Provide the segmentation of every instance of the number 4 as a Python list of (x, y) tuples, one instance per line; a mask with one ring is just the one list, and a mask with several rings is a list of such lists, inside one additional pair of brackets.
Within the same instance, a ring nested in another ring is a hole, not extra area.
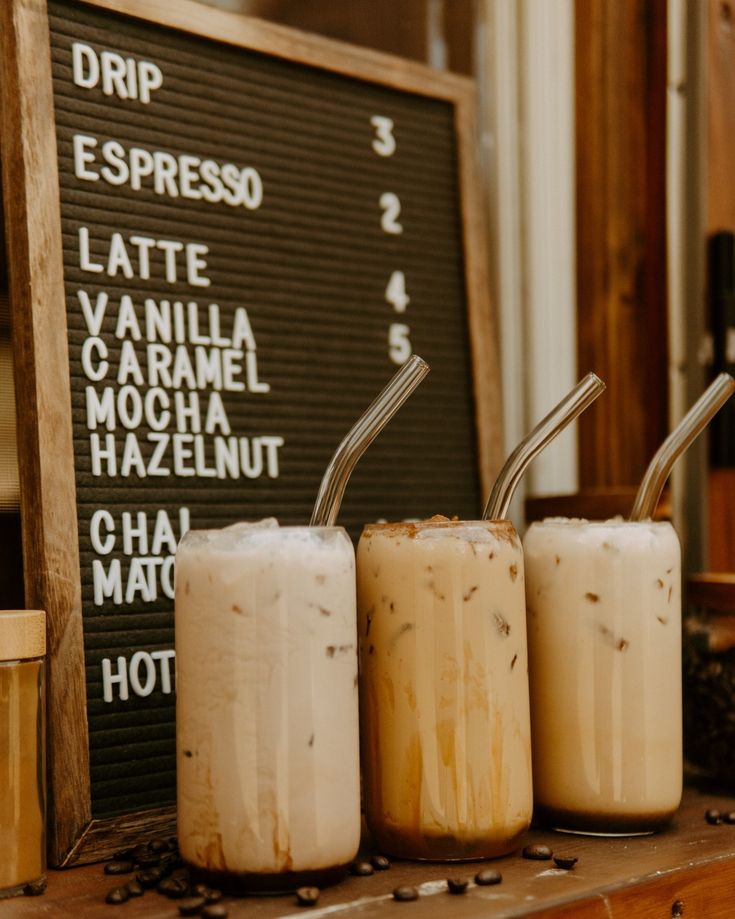
[(406, 291), (405, 280), (405, 276), (403, 271), (397, 270), (392, 273), (385, 291), (385, 298), (387, 302), (391, 304), (396, 312), (403, 313), (410, 302), (410, 298)]

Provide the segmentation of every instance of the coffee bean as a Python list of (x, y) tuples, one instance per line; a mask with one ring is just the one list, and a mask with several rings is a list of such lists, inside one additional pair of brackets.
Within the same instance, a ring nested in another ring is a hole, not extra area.
[(193, 916), (198, 915), (206, 904), (206, 902), (203, 897), (195, 897), (182, 900), (178, 905), (179, 914), (183, 916)]
[(722, 823), (723, 819), (722, 815), (720, 811), (716, 809), (710, 809), (706, 811), (705, 816), (707, 823), (714, 825), (718, 825)]
[(578, 857), (566, 856), (554, 856), (554, 861), (557, 867), (563, 869), (572, 869), (578, 861)]
[(113, 854), (113, 860), (119, 860), (126, 861), (131, 859), (133, 852), (133, 847), (129, 847), (118, 851)]
[(488, 886), (497, 884), (502, 881), (502, 876), (500, 872), (495, 869), (486, 868), (482, 870), (475, 875), (475, 883), (480, 886)]
[(150, 851), (154, 853), (163, 853), (171, 851), (171, 847), (167, 841), (159, 838), (151, 841), (149, 845)]
[(364, 861), (356, 861), (351, 864), (350, 869), (350, 874), (357, 876), (369, 876), (374, 873), (374, 869), (370, 862)]
[(133, 869), (133, 864), (131, 861), (117, 860), (115, 861), (111, 861), (105, 864), (104, 869), (104, 873), (108, 875), (118, 875), (132, 873)]
[(180, 899), (188, 895), (189, 889), (189, 885), (187, 881), (182, 879), (166, 878), (159, 882), (157, 886), (157, 891), (161, 894), (171, 899)]
[(149, 851), (134, 857), (135, 863), (141, 868), (158, 867), (161, 861), (161, 854), (155, 853)]
[(158, 868), (149, 868), (141, 871), (136, 874), (136, 879), (144, 889), (150, 889), (156, 887), (163, 877), (163, 872)]
[(127, 902), (130, 897), (130, 894), (126, 887), (117, 887), (110, 890), (107, 894), (105, 898), (106, 903), (115, 905)]
[(228, 915), (226, 907), (219, 903), (217, 904), (209, 904), (203, 907), (200, 915), (206, 919), (225, 919)]
[(415, 887), (407, 886), (399, 886), (393, 890), (393, 896), (396, 901), (413, 901), (418, 899), (419, 895), (417, 890)]
[(462, 878), (448, 878), (447, 883), (448, 889), (451, 894), (464, 894), (468, 888), (469, 880)]
[(728, 824), (735, 824), (735, 811), (730, 811), (724, 815), (724, 822)]
[(131, 897), (137, 897), (142, 896), (144, 892), (143, 888), (137, 880), (132, 880), (125, 885), (126, 888)]
[(297, 901), (299, 905), (308, 906), (313, 906), (318, 902), (320, 894), (319, 888), (315, 887), (302, 887), (296, 890)]
[(379, 871), (386, 870), (390, 869), (391, 864), (387, 857), (383, 855), (373, 855), (370, 860), (371, 863), (374, 869)]
[(150, 846), (146, 843), (142, 843), (133, 847), (130, 853), (131, 858), (136, 861), (141, 857), (151, 856)]
[(522, 849), (522, 856), (527, 859), (538, 860), (548, 860), (552, 858), (552, 850), (547, 846), (543, 844), (530, 844)]
[(209, 904), (218, 903), (222, 898), (222, 892), (216, 888), (211, 888), (205, 884), (200, 883), (195, 886), (193, 891), (196, 896), (203, 897), (206, 903)]
[(25, 885), (23, 889), (23, 894), (26, 896), (40, 896), (45, 892), (47, 884), (48, 883), (45, 877), (35, 881), (31, 882)]

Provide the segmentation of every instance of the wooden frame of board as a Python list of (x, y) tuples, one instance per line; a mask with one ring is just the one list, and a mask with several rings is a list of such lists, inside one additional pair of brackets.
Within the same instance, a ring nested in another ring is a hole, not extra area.
[[(79, 554), (78, 550), (68, 354), (65, 345), (66, 321), (55, 122), (46, 6), (44, 0), (8, 0), (0, 4), (0, 78), (2, 89), (1, 147), (16, 384), (26, 604), (48, 611), (49, 860), (56, 866), (105, 858), (145, 828), (168, 832), (173, 820), (173, 808), (147, 810), (117, 818), (92, 821), (91, 810)], [(474, 380), (480, 477), (485, 494), (501, 462), (499, 379), (489, 288), (483, 202), (476, 159), (475, 98), (471, 81), (376, 52), (357, 48), (181, 0), (81, 0), (81, 4), (99, 7), (173, 29), (375, 83), (447, 101), (454, 105), (470, 335)]]

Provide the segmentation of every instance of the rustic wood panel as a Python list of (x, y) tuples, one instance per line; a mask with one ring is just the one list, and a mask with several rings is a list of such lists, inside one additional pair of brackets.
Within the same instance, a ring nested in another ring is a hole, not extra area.
[(665, 152), (666, 0), (580, 0), (576, 5), (575, 38), (576, 42), (575, 75), (577, 164), (577, 202), (578, 366), (595, 370), (607, 383), (607, 394), (579, 419), (580, 488), (638, 484), (648, 462), (668, 431), (665, 229)]
[(23, 546), (27, 605), (47, 611), (47, 656), (49, 685), (63, 687), (63, 692), (51, 694), (48, 701), (48, 749), (50, 762), (64, 763), (64, 771), (49, 771), (50, 848), (55, 854), (67, 851), (89, 819), (87, 723), (85, 717), (81, 597), (77, 537), (68, 366), (65, 353), (58, 346), (66, 327), (62, 266), (60, 221), (49, 47), (45, 20), (38, 16), (37, 3), (1, 3), (0, 8), (0, 48), (2, 100), (0, 139), (18, 422)]
[[(524, 916), (536, 919), (670, 919), (674, 903), (680, 903), (682, 918), (730, 919), (735, 888), (735, 825), (711, 826), (704, 819), (705, 810), (714, 806), (724, 812), (735, 808), (735, 798), (720, 797), (688, 789), (673, 825), (655, 836), (611, 839), (585, 837), (532, 830), (524, 842), (546, 842), (555, 853), (578, 856), (578, 863), (570, 873), (556, 868), (550, 863), (525, 860), (518, 853), (486, 863), (450, 864), (395, 862), (390, 870), (367, 877), (350, 877), (337, 886), (323, 891), (318, 906), (307, 912), (314, 919), (332, 915), (373, 919), (405, 911), (417, 919), (513, 919)], [(105, 892), (127, 879), (105, 876), (100, 865), (51, 872), (45, 897), (18, 899), (3, 904), (3, 919), (98, 919), (107, 909), (103, 904)], [(292, 919), (306, 914), (291, 896), (252, 898), (226, 902), (231, 918)], [(175, 904), (152, 892), (121, 907), (129, 918), (166, 919), (176, 913)], [(446, 877), (472, 877), (483, 866), (499, 869), (504, 880), (494, 887), (471, 886), (464, 896), (450, 896), (446, 890)], [(422, 895), (412, 904), (395, 904), (391, 897), (392, 889), (403, 884), (418, 886)]]
[[(732, 138), (735, 134), (735, 5), (729, 0), (706, 0), (705, 19), (706, 25), (704, 43), (706, 150), (705, 228), (708, 236), (722, 230), (735, 230), (735, 173), (732, 162)], [(735, 469), (724, 469), (711, 470), (709, 478), (709, 568), (713, 571), (735, 571)]]

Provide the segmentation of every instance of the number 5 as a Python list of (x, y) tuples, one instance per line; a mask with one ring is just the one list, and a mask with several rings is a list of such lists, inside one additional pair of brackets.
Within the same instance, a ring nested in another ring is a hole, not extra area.
[(389, 326), (389, 357), (396, 364), (401, 365), (405, 363), (412, 354), (412, 346), (409, 338), (410, 332), (410, 327), (404, 324), (394, 323)]

